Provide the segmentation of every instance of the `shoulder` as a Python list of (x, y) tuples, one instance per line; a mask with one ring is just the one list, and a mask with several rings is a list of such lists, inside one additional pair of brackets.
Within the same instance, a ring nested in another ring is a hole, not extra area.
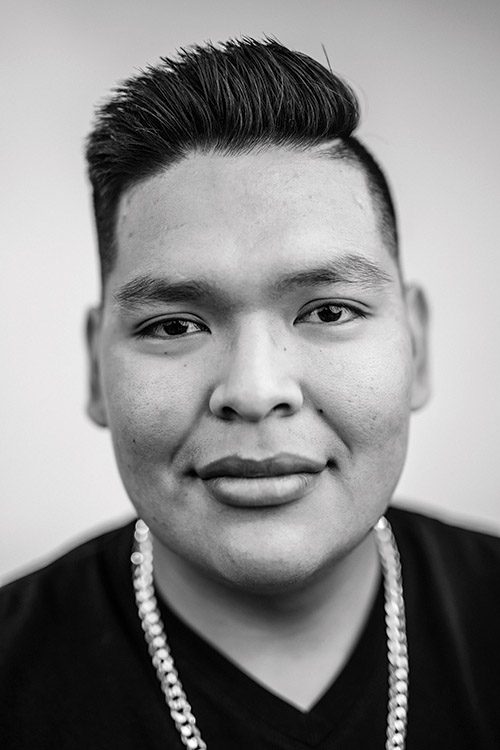
[(469, 529), (418, 513), (392, 508), (387, 512), (400, 551), (413, 690), (413, 727), (421, 727), (424, 738), (427, 726), (442, 726), (444, 746), (448, 747), (447, 735), (453, 727), (463, 733), (467, 747), (499, 747), (498, 698), (500, 687), (500, 650), (497, 645), (500, 625), (500, 538), (492, 534)]
[(387, 514), (396, 534), (400, 536), (402, 544), (410, 546), (423, 552), (430, 552), (444, 562), (452, 557), (456, 562), (458, 555), (463, 561), (467, 561), (479, 572), (489, 573), (492, 565), (500, 565), (500, 536), (468, 528), (464, 526), (410, 510), (397, 507), (391, 507)]
[(403, 566), (418, 586), (424, 586), (429, 598), (435, 590), (448, 601), (455, 599), (470, 607), (476, 602), (479, 608), (486, 606), (497, 613), (500, 623), (500, 536), (471, 529), (419, 513), (394, 507), (389, 510), (387, 516), (392, 525), (400, 552)]
[[(80, 544), (48, 565), (5, 586), (0, 593), (0, 734), (9, 748), (94, 747), (108, 745), (104, 740), (116, 725), (116, 715), (122, 710), (125, 717), (133, 707), (134, 691), (129, 689), (130, 675), (137, 673), (137, 662), (141, 663), (142, 650), (136, 652), (132, 646), (137, 641), (144, 647), (135, 607), (130, 561), (133, 527), (132, 522)], [(101, 739), (95, 743), (92, 738), (94, 730)], [(115, 722), (109, 718), (114, 711)]]
[(124, 525), (85, 541), (59, 557), (51, 563), (0, 588), (0, 619), (3, 635), (2, 639), (4, 647), (0, 646), (0, 658), (10, 638), (16, 639), (32, 626), (37, 628), (37, 633), (43, 632), (45, 623), (54, 625), (61, 621), (61, 612), (75, 613), (76, 609), (83, 606), (82, 601), (91, 593), (98, 598), (101, 580), (112, 576), (112, 571), (117, 559), (129, 554), (132, 535), (132, 521)]

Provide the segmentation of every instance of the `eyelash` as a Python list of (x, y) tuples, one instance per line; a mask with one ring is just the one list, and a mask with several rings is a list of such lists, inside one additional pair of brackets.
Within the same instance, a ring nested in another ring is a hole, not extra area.
[[(188, 318), (184, 318), (179, 316), (179, 317), (166, 318), (156, 321), (145, 326), (136, 333), (136, 337), (140, 339), (150, 338), (154, 338), (154, 331), (162, 326), (164, 326), (169, 323), (181, 322), (185, 324), (192, 324), (198, 327), (198, 331), (195, 332), (209, 331), (208, 327), (201, 323)], [(177, 335), (164, 336), (157, 337), (164, 340), (184, 338), (187, 335), (193, 335), (193, 333), (184, 333)]]
[[(137, 331), (136, 337), (140, 339), (151, 338), (155, 338), (154, 334), (155, 330), (169, 323), (181, 322), (184, 324), (191, 324), (197, 327), (197, 331), (189, 333), (181, 333), (177, 335), (163, 336), (157, 337), (163, 340), (171, 340), (183, 338), (198, 332), (209, 332), (209, 328), (202, 323), (188, 318), (184, 318), (180, 317), (165, 318), (149, 324)], [(357, 307), (343, 303), (323, 303), (301, 314), (295, 321), (300, 322), (307, 316), (329, 308), (333, 308), (340, 311), (347, 311), (354, 317), (351, 319), (362, 319), (367, 317), (367, 313), (361, 309)], [(342, 320), (339, 324), (337, 320), (334, 321), (320, 321), (312, 325), (333, 325), (337, 324), (342, 325)]]
[[(353, 305), (342, 303), (322, 303), (303, 313), (297, 320), (301, 320), (305, 317), (314, 313), (319, 313), (319, 311), (331, 308), (342, 311), (347, 311), (353, 316), (352, 319), (362, 319), (367, 317), (367, 313), (362, 309)], [(320, 321), (325, 325), (333, 325), (337, 323), (337, 321)], [(343, 324), (341, 321), (339, 324)]]

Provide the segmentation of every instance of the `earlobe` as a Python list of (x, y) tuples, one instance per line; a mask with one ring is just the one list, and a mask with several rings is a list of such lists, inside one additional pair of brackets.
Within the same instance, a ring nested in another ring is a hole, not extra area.
[(87, 413), (91, 420), (97, 425), (103, 427), (107, 427), (108, 423), (102, 389), (100, 370), (99, 343), (101, 323), (101, 308), (92, 308), (88, 313), (86, 323), (86, 337), (89, 368), (89, 390), (87, 406)]
[(405, 286), (405, 298), (412, 345), (412, 358), (413, 366), (411, 396), (411, 410), (418, 410), (426, 404), (430, 396), (428, 350), (428, 333), (429, 311), (425, 294), (421, 288), (413, 284)]

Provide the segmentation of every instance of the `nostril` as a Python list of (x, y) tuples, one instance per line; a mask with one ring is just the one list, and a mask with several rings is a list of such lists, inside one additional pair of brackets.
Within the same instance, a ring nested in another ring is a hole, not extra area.
[(274, 407), (274, 411), (288, 414), (293, 412), (293, 408), (291, 404), (286, 402), (283, 402), (278, 404)]
[(229, 406), (223, 406), (220, 410), (219, 416), (223, 419), (228, 420), (232, 420), (237, 417), (237, 411), (231, 407)]

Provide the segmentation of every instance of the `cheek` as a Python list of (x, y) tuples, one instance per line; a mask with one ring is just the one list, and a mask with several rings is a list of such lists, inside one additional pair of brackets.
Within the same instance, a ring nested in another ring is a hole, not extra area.
[(203, 407), (203, 388), (197, 380), (198, 368), (188, 368), (158, 357), (129, 357), (116, 354), (109, 358), (103, 371), (103, 384), (109, 425), (118, 459), (133, 465), (135, 469), (151, 462), (160, 454), (164, 460), (171, 460), (185, 440)]
[(404, 338), (391, 338), (368, 345), (336, 351), (334, 356), (323, 352), (322, 366), (315, 368), (314, 385), (315, 401), (347, 446), (352, 449), (359, 446), (376, 451), (389, 444), (389, 448), (402, 439), (405, 447), (410, 412), (411, 380), (411, 354), (409, 341)]

